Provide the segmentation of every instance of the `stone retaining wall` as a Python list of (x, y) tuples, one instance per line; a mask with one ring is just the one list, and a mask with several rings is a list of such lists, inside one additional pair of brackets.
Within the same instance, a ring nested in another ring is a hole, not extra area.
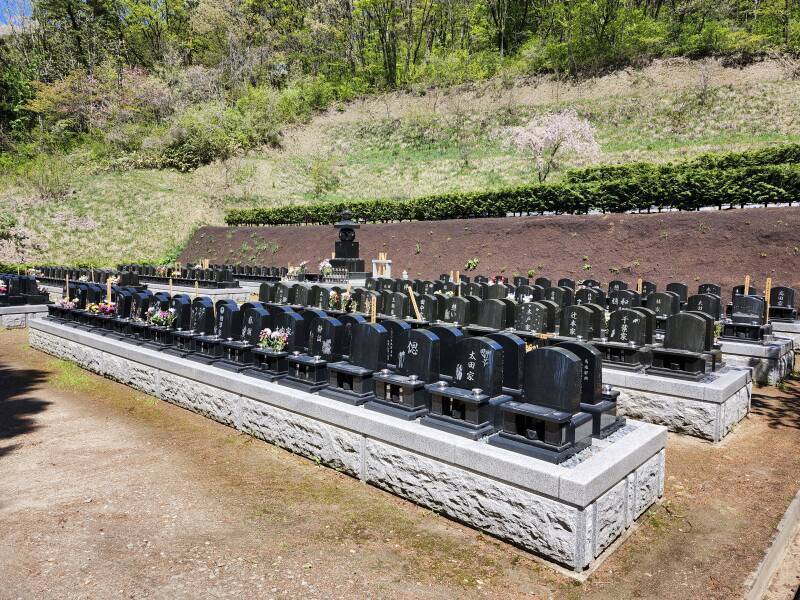
[(15, 306), (0, 307), (0, 329), (25, 328), (30, 320), (47, 314), (47, 305), (21, 305)]
[(555, 465), (364, 409), (178, 358), (42, 319), (34, 322), (28, 332), (31, 346), (80, 366), (314, 460), (497, 537), (575, 571), (587, 569), (663, 493), (665, 428), (634, 421), (608, 440), (597, 441), (571, 466)]

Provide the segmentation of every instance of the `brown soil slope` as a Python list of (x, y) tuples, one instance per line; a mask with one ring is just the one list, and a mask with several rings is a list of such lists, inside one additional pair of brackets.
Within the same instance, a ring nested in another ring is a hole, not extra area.
[[(800, 290), (800, 207), (680, 213), (529, 217), (457, 220), (363, 225), (358, 234), (362, 258), (371, 259), (384, 250), (393, 261), (393, 271), (398, 275), (405, 269), (411, 277), (431, 278), (454, 269), (464, 270), (467, 259), (479, 258), (477, 271), (467, 274), (526, 274), (530, 268), (545, 276), (599, 279), (603, 282), (618, 278), (632, 282), (639, 277), (656, 282), (661, 287), (670, 281), (685, 281), (693, 290), (699, 282), (711, 281), (727, 287), (742, 282), (745, 275), (751, 274), (753, 285), (762, 290), (766, 277), (772, 276), (774, 285), (790, 285)], [(336, 234), (331, 226), (238, 228), (208, 227), (198, 230), (179, 259), (184, 262), (206, 257), (214, 263), (285, 265), (308, 259), (312, 271), (320, 259), (331, 255)]]

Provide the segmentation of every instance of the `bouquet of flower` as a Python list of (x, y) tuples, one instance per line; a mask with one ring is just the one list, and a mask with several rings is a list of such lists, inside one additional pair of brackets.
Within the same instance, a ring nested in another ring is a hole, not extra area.
[(63, 299), (59, 299), (55, 302), (55, 306), (62, 309), (70, 310), (74, 310), (76, 306), (76, 302), (72, 300), (65, 299), (61, 298)]
[(284, 328), (279, 328), (273, 331), (267, 327), (260, 332), (258, 346), (264, 349), (269, 349), (280, 353), (285, 347), (288, 342), (289, 336), (289, 330)]
[(78, 279), (79, 282), (87, 282), (89, 281), (89, 277), (86, 275), (81, 275)]
[(180, 278), (181, 276), (181, 271), (179, 270), (173, 270), (170, 275), (170, 277), (175, 278)]
[(448, 291), (444, 291), (443, 294), (445, 297), (450, 298), (454, 296), (454, 292), (451, 290), (446, 290)]
[(330, 307), (335, 310), (340, 310), (344, 312), (354, 312), (356, 307), (355, 297), (354, 299), (351, 293), (345, 291), (340, 293), (333, 291), (330, 295)]
[(0, 294), (4, 294), (7, 293), (8, 288), (5, 282), (6, 281), (0, 280)]
[(147, 321), (152, 325), (163, 327), (170, 327), (173, 323), (176, 317), (176, 313), (175, 309), (171, 308), (165, 311), (156, 306), (148, 308), (148, 314)]
[(319, 270), (320, 274), (324, 277), (330, 277), (333, 272), (333, 267), (328, 259), (323, 259), (319, 264)]
[(86, 306), (86, 311), (92, 314), (100, 314), (100, 309), (98, 304), (96, 303), (91, 303)]
[(305, 273), (306, 267), (308, 261), (302, 261), (299, 265), (290, 267), (287, 272), (287, 278), (296, 278), (300, 275)]
[(113, 286), (118, 285), (120, 281), (120, 277), (118, 276), (109, 276), (107, 279), (107, 283), (109, 283)]
[(103, 315), (108, 316), (115, 314), (116, 310), (116, 303), (112, 302), (101, 302), (98, 306), (98, 312)]
[(164, 266), (160, 266), (155, 269), (156, 276), (161, 277), (167, 277), (168, 273), (168, 267)]

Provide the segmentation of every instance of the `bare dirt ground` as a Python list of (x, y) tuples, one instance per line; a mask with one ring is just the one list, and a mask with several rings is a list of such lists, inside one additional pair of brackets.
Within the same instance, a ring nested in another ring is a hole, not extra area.
[[(633, 283), (639, 277), (658, 283), (661, 290), (669, 281), (684, 281), (695, 291), (698, 283), (709, 281), (723, 285), (728, 298), (730, 286), (741, 284), (748, 273), (754, 286), (762, 291), (766, 277), (773, 277), (773, 285), (788, 285), (800, 289), (800, 206), (719, 211), (573, 216), (544, 216), (393, 223), (363, 225), (357, 234), (362, 257), (368, 261), (385, 251), (393, 262), (393, 276), (407, 270), (410, 277), (432, 278), (458, 268), (466, 275), (526, 274), (530, 268), (547, 277), (592, 278), (604, 282), (618, 278)], [(238, 228), (206, 227), (196, 232), (179, 259), (184, 262), (206, 257), (213, 263), (283, 265), (308, 260), (310, 270), (316, 271), (318, 261), (332, 253), (336, 234), (331, 226)], [(480, 261), (475, 272), (464, 273), (465, 263), (474, 257)]]
[(646, 514), (630, 538), (581, 585), (514, 548), (326, 468), (28, 348), (25, 331), (0, 332), (0, 568), (3, 598), (216, 598), (229, 597), (380, 598), (527, 597), (546, 598), (739, 598), (745, 579), (759, 563), (779, 521), (800, 483), (800, 381), (794, 378), (784, 390), (758, 391), (752, 412), (727, 441), (718, 446), (671, 434), (668, 444), (665, 500)]

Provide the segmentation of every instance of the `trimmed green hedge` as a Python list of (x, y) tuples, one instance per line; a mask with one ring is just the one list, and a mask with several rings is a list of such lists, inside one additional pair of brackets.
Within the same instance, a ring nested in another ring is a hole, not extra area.
[(644, 162), (619, 165), (608, 165), (567, 171), (564, 182), (571, 184), (649, 177), (702, 169), (704, 170), (735, 169), (795, 163), (800, 163), (800, 144), (789, 145), (736, 153), (708, 153), (688, 161), (659, 165)]
[(704, 207), (742, 206), (751, 203), (770, 204), (791, 202), (800, 198), (800, 165), (789, 164), (733, 169), (688, 169), (676, 172), (652, 174), (646, 177), (572, 184), (566, 183), (536, 185), (486, 192), (440, 194), (408, 200), (386, 200), (331, 202), (272, 208), (232, 209), (226, 215), (226, 224), (234, 226), (328, 224), (336, 222), (345, 208), (351, 210), (354, 219), (363, 222), (417, 221), (491, 217), (531, 213), (582, 214), (590, 211), (613, 212), (673, 208), (681, 210), (697, 210)]

